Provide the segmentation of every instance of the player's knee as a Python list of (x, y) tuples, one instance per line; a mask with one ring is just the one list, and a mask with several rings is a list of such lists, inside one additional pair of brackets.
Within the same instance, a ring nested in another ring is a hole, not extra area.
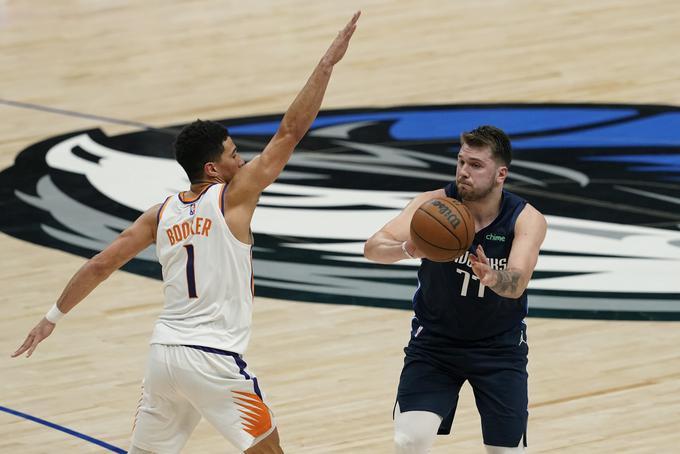
[(282, 448), (278, 445), (269, 445), (265, 446), (258, 446), (250, 448), (244, 452), (247, 454), (283, 454)]
[(409, 431), (405, 431), (396, 429), (394, 435), (395, 454), (422, 454), (428, 452), (432, 442), (431, 438), (428, 434)]
[(245, 453), (248, 454), (282, 454), (284, 453), (282, 449), (279, 444), (273, 444), (259, 444), (246, 450)]
[(394, 438), (395, 452), (398, 454), (419, 454), (428, 453), (433, 443), (442, 420), (440, 416), (432, 412), (420, 411), (413, 411), (401, 412), (398, 402), (395, 407), (394, 419)]
[(278, 431), (275, 427), (272, 432), (265, 437), (254, 445), (245, 451), (245, 454), (283, 454), (283, 451), (280, 445), (280, 441)]
[(134, 446), (131, 446), (128, 452), (128, 454), (155, 454), (151, 451), (145, 450), (137, 447), (133, 445)]

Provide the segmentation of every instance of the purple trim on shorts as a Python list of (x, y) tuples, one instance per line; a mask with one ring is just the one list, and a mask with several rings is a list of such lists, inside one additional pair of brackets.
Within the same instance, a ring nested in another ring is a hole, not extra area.
[(262, 401), (263, 399), (256, 377), (250, 377), (248, 373), (244, 369), (248, 366), (245, 362), (240, 356), (234, 359), (240, 370), (239, 372), (247, 379), (252, 379), (254, 386), (254, 391)]
[(239, 368), (239, 373), (244, 376), (248, 380), (252, 380), (254, 385), (254, 391), (262, 401), (263, 397), (256, 377), (252, 377), (245, 371), (247, 364), (239, 354), (233, 352), (209, 347), (190, 345), (183, 344), (183, 346), (191, 348), (200, 350), (205, 352), (229, 356), (233, 357), (236, 363)]
[(235, 358), (239, 358), (240, 356), (239, 354), (229, 351), (208, 347), (194, 345), (190, 345), (182, 344), (182, 346), (183, 346), (196, 349), (210, 353), (218, 354), (222, 355), (231, 356)]

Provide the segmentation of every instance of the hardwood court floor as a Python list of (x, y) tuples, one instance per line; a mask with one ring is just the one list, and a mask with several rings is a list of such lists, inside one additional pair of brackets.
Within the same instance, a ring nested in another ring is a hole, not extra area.
[[(680, 104), (680, 80), (677, 76), (680, 10), (674, 1), (457, 1), (241, 2), (229, 1), (0, 1), (0, 98), (163, 126), (204, 118), (227, 118), (284, 111), (335, 33), (356, 7), (365, 12), (345, 61), (336, 68), (323, 108), (486, 102), (600, 102)], [(24, 242), (3, 234), (0, 238), (2, 254), (0, 344), (5, 354), (0, 357), (0, 405), (52, 422), (126, 449), (153, 321), (161, 306), (160, 282), (118, 272), (64, 320), (30, 360), (8, 358), (83, 260), (73, 255)], [(391, 410), (411, 315), (407, 311), (256, 299), (253, 341), (247, 358), (257, 372), (276, 412), (285, 450), (290, 453), (391, 453)], [(530, 318), (530, 446), (533, 453), (672, 453), (680, 443), (680, 331), (678, 323), (569, 320)], [(133, 127), (0, 104), (0, 168), (9, 167), (20, 150), (42, 139), (81, 129), (100, 127), (109, 134), (131, 131)], [(103, 452), (102, 447), (0, 411), (0, 453)], [(433, 453), (482, 453), (480, 428), (469, 388), (465, 388), (457, 415), (455, 437), (438, 438)], [(224, 452), (225, 442), (205, 422), (200, 424), (184, 452)]]

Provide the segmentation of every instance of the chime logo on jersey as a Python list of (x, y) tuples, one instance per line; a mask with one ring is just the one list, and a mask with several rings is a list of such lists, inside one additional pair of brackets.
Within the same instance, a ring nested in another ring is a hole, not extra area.
[[(264, 296), (326, 302), (408, 308), (415, 285), (415, 261), (388, 266), (371, 263), (362, 258), (363, 241), (398, 212), (416, 193), (445, 186), (454, 176), (459, 133), (482, 124), (493, 124), (506, 130), (513, 140), (513, 160), (506, 186), (545, 213), (550, 227), (530, 287), (530, 314), (557, 316), (680, 319), (680, 280), (670, 277), (680, 275), (680, 109), (666, 106), (522, 104), (518, 105), (475, 105), (417, 106), (383, 109), (359, 109), (321, 112), (279, 179), (263, 193), (252, 223), (256, 244), (253, 250), (257, 293)], [(0, 229), (11, 236), (89, 257), (103, 248), (148, 207), (163, 201), (170, 192), (186, 190), (188, 180), (172, 156), (173, 133), (178, 127), (108, 137), (100, 129), (71, 132), (33, 145), (20, 152), (14, 166), (0, 173), (0, 195), (6, 215), (1, 218)], [(282, 115), (223, 120), (247, 160), (263, 149), (279, 124)], [(125, 270), (159, 278), (161, 274), (152, 249), (146, 249)], [(505, 235), (492, 233), (491, 241), (503, 241)]]

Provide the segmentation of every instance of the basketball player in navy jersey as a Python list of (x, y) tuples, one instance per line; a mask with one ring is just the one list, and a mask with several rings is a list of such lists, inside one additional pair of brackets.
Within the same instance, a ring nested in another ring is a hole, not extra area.
[[(546, 231), (546, 222), (542, 214), (520, 197), (503, 189), (511, 159), (511, 142), (503, 131), (492, 126), (482, 126), (461, 135), (461, 147), (458, 154), (455, 180), (444, 188), (424, 193), (414, 198), (400, 214), (386, 224), (366, 242), (364, 252), (368, 259), (385, 264), (411, 258), (422, 258), (418, 274), (419, 283), (413, 299), (414, 313), (410, 342), (406, 348), (394, 412), (394, 433), (395, 451), (399, 454), (420, 454), (429, 452), (436, 435), (450, 433), (461, 387), (466, 380), (471, 384), (481, 418), (484, 443), (488, 454), (524, 453), (528, 413), (527, 370), (528, 347), (524, 319), (527, 314), (527, 286), (533, 272)], [(421, 204), (434, 197), (451, 197), (462, 201), (469, 209), (475, 222), (475, 238), (469, 250), (457, 260), (441, 263), (430, 261), (415, 247), (409, 236), (411, 218)]]
[(191, 180), (189, 190), (173, 195), (145, 212), (110, 245), (90, 260), (72, 277), (57, 302), (30, 332), (24, 342), (12, 356), (31, 355), (39, 343), (51, 334), (59, 318), (72, 309), (113, 272), (154, 243), (163, 271), (165, 302), (152, 334), (141, 403), (133, 430), (131, 454), (179, 453), (202, 416), (236, 447), (249, 454), (282, 453), (274, 419), (255, 376), (249, 370), (243, 356), (250, 338), (253, 296), (250, 223), (260, 195), (279, 175), (317, 115), (334, 66), (343, 58), (360, 16), (358, 11), (338, 34), (285, 114), (277, 131), (262, 152), (246, 165), (225, 128), (214, 122), (197, 121), (184, 128), (175, 141), (176, 158)]

